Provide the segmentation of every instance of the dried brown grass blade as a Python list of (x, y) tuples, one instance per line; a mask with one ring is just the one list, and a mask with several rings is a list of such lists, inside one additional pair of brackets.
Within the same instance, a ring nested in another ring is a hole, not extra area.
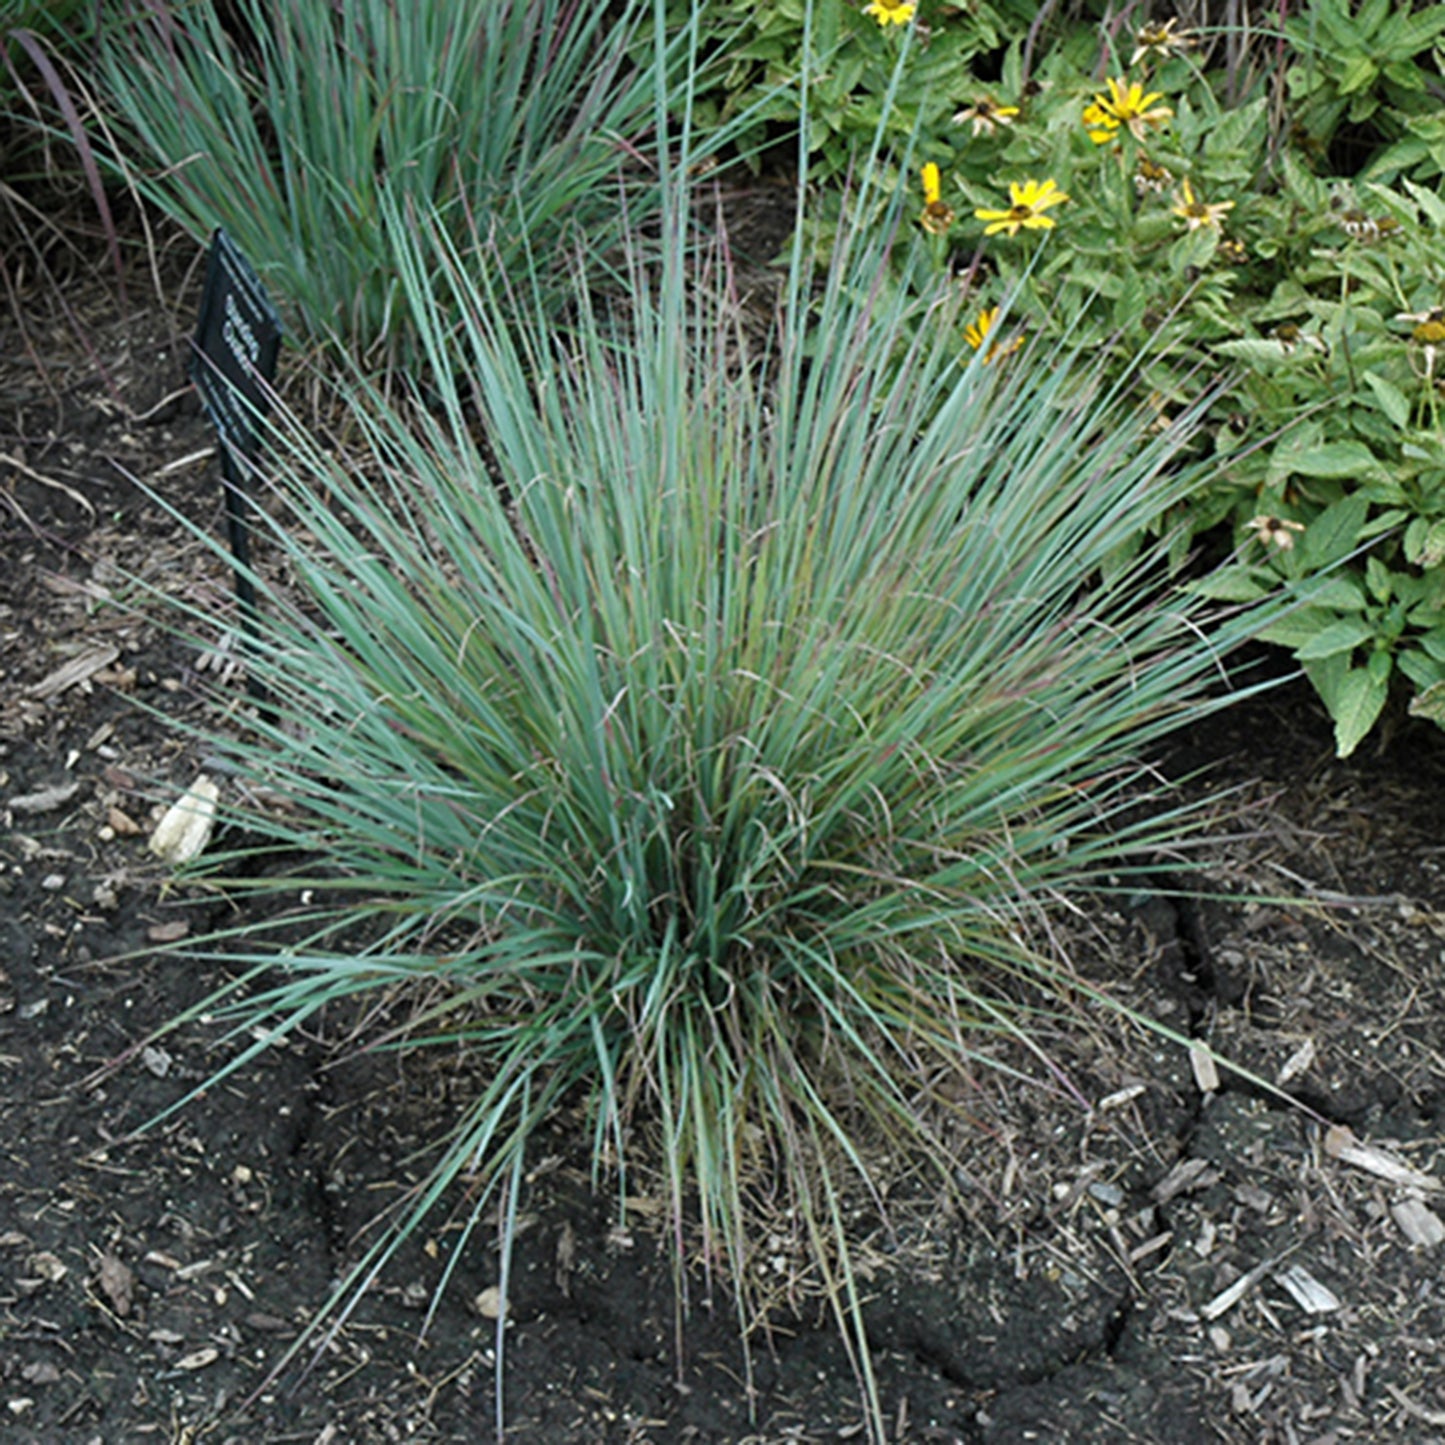
[(36, 67), (60, 110), (80, 156), (81, 164), (105, 231), (108, 250), (117, 279), (117, 286), (122, 306), (128, 309), (123, 268), (118, 236), (94, 152), (73, 96), (46, 51), (44, 44), (34, 32), (21, 28), (10, 32), (10, 38), (18, 43)]

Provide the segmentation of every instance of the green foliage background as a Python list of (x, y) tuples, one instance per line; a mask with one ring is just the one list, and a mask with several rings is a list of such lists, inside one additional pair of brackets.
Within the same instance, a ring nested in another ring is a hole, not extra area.
[[(891, 283), (921, 292), (950, 272), (982, 311), (1007, 300), (1015, 334), (1091, 334), (1111, 376), (1145, 353), (1139, 385), (1163, 418), (1211, 384), (1222, 387), (1201, 442), (1221, 462), (1214, 480), (1154, 523), (1173, 532), (1176, 564), (1193, 554), (1237, 557), (1207, 588), (1240, 599), (1290, 591), (1303, 605), (1270, 635), (1295, 653), (1336, 720), (1339, 753), (1352, 752), (1383, 716), (1392, 689), (1413, 696), (1411, 710), (1445, 721), (1445, 589), (1441, 568), (1445, 523), (1440, 414), (1445, 368), (1445, 206), (1438, 192), (1445, 161), (1444, 12), (1438, 6), (1320, 0), (1289, 15), (1281, 31), (1274, 11), (1251, 14), (1248, 33), (1205, 23), (1180, 46), (1141, 47), (1147, 12), (1107, 21), (1076, 10), (920, 4), (909, 24), (881, 26), (846, 0), (755, 5), (753, 29), (711, 103), (719, 115), (770, 87), (775, 163), (809, 151), (823, 175), (842, 178), (870, 149), (921, 209), (920, 165), (938, 163), (954, 224), (931, 240), (931, 257), (894, 263)], [(973, 211), (1005, 206), (1008, 184), (1049, 177), (1071, 197), (1052, 230), (986, 237)], [(1095, 145), (1081, 119), (1110, 76), (1139, 86), (1171, 114)], [(982, 97), (1017, 113), (981, 130), (967, 118)], [(1221, 206), (1212, 223), (1185, 228), (1183, 183), (1200, 206)], [(826, 197), (809, 236), (822, 261), (831, 247)]]

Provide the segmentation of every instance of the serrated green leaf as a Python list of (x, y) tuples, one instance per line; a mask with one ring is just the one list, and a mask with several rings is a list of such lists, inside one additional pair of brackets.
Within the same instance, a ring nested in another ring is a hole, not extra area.
[(1211, 226), (1203, 226), (1186, 232), (1174, 242), (1169, 251), (1169, 264), (1171, 272), (1177, 276), (1183, 276), (1191, 269), (1200, 270), (1212, 260), (1217, 250), (1220, 237), (1219, 231)]
[(1352, 95), (1368, 89), (1373, 83), (1379, 73), (1379, 66), (1367, 55), (1354, 55), (1346, 62), (1338, 83), (1338, 90), (1341, 95)]
[(1188, 590), (1197, 597), (1207, 597), (1219, 603), (1252, 603), (1268, 595), (1272, 588), (1243, 566), (1228, 566), (1190, 583)]
[[(1416, 432), (1402, 446), (1402, 454), (1412, 459), (1422, 460), (1442, 469), (1441, 484), (1445, 484), (1445, 433), (1437, 434), (1433, 432)], [(1442, 485), (1442, 496), (1445, 496), (1445, 485)]]
[(1274, 619), (1257, 634), (1261, 640), (1292, 650), (1307, 643), (1334, 620), (1321, 609), (1301, 608)]
[(1439, 605), (1441, 586), (1445, 581), (1445, 576), (1436, 570), (1420, 573), (1396, 570), (1391, 573), (1393, 594), (1396, 602), (1407, 609), (1406, 621), (1413, 627), (1432, 628), (1444, 620)]
[(1433, 39), (1445, 31), (1445, 11), (1438, 6), (1429, 6), (1403, 17), (1395, 37), (1394, 48), (1401, 57), (1417, 54), (1425, 50)]
[(1366, 0), (1359, 5), (1354, 24), (1361, 36), (1373, 40), (1376, 48), (1383, 48), (1388, 34), (1392, 33), (1393, 27), (1390, 22), (1391, 0)]
[(1337, 618), (1296, 649), (1296, 657), (1302, 661), (1315, 661), (1341, 653), (1352, 651), (1356, 647), (1373, 639), (1373, 629), (1363, 618), (1355, 617)]
[(1136, 324), (1144, 314), (1150, 302), (1150, 294), (1137, 272), (1130, 268), (1125, 273), (1123, 286), (1113, 308), (1113, 325), (1120, 330), (1124, 330)]
[(1377, 721), (1388, 697), (1388, 683), (1373, 679), (1365, 669), (1350, 669), (1340, 682), (1331, 711), (1335, 722), (1336, 756), (1342, 759), (1350, 756)]
[[(1350, 13), (1349, 7), (1340, 0), (1319, 0), (1310, 18), (1322, 26), (1328, 37), (1342, 51), (1349, 53), (1363, 48), (1364, 38)], [(1308, 27), (1303, 23), (1291, 21), (1286, 27), (1292, 38), (1306, 51), (1316, 43), (1312, 26)]]
[(1254, 152), (1264, 140), (1266, 131), (1268, 96), (1263, 95), (1250, 103), (1224, 112), (1206, 135), (1204, 148), (1205, 156), (1215, 163), (1229, 156)]
[(1445, 558), (1445, 520), (1434, 520), (1418, 516), (1407, 527), (1405, 535), (1405, 552), (1407, 561), (1423, 568), (1438, 567)]
[(1301, 202), (1310, 213), (1323, 215), (1328, 212), (1330, 198), (1329, 187), (1295, 159), (1294, 155), (1287, 151), (1283, 157), (1286, 186), (1287, 191)]
[(1254, 312), (1257, 320), (1277, 321), (1294, 316), (1309, 306), (1311, 299), (1309, 292), (1293, 277), (1284, 277), (1276, 284), (1267, 302)]
[(1421, 634), (1414, 639), (1415, 644), (1434, 660), (1445, 665), (1445, 625)]
[(1359, 533), (1368, 513), (1368, 500), (1362, 496), (1350, 495), (1339, 499), (1328, 507), (1310, 523), (1302, 539), (1300, 550), (1306, 565), (1320, 571), (1345, 557), (1356, 547)]
[(1268, 594), (1269, 589), (1242, 569), (1228, 568), (1191, 583), (1188, 589), (1190, 593), (1213, 600), (1229, 602), (1249, 602), (1258, 600)]
[(1400, 672), (1414, 684), (1418, 690), (1424, 690), (1438, 682), (1445, 681), (1445, 667), (1422, 651), (1407, 647), (1396, 655), (1396, 662)]
[(1403, 176), (1400, 181), (1435, 227), (1445, 229), (1445, 202), (1437, 193)]
[(1341, 686), (1350, 666), (1348, 654), (1338, 654), (1329, 658), (1304, 664), (1303, 670), (1333, 718), (1335, 712), (1335, 705)]
[(1404, 428), (1409, 425), (1410, 405), (1403, 392), (1391, 382), (1374, 372), (1365, 371), (1364, 379), (1384, 413), (1397, 427)]
[(1215, 353), (1242, 361), (1264, 372), (1292, 368), (1298, 364), (1299, 352), (1286, 350), (1277, 340), (1254, 338), (1239, 338), (1216, 343), (1212, 349)]
[(1382, 603), (1389, 602), (1394, 594), (1392, 573), (1377, 556), (1371, 555), (1366, 560), (1365, 580), (1368, 591), (1375, 600)]
[(1445, 681), (1433, 683), (1411, 701), (1408, 711), (1411, 716), (1422, 717), (1445, 727)]
[(1362, 481), (1370, 474), (1379, 471), (1381, 465), (1371, 450), (1361, 442), (1350, 440), (1340, 440), (1301, 450), (1291, 458), (1291, 469), (1304, 476)]
[(1313, 607), (1338, 613), (1363, 610), (1367, 605), (1367, 599), (1359, 579), (1349, 574), (1334, 574), (1308, 586), (1307, 601)]
[(1365, 174), (1373, 180), (1385, 179), (1414, 166), (1431, 155), (1431, 145), (1419, 137), (1410, 136), (1398, 141), (1381, 152), (1370, 162)]
[[(1401, 507), (1393, 507), (1369, 518), (1360, 531), (1361, 541), (1368, 540), (1393, 531), (1409, 519), (1411, 512)], [(1374, 503), (1403, 501), (1405, 497), (1404, 489), (1396, 485), (1373, 483), (1366, 490), (1369, 499)]]
[(1409, 91), (1422, 91), (1426, 88), (1425, 79), (1419, 67), (1411, 61), (1391, 61), (1384, 66), (1383, 72), (1387, 80), (1402, 89)]

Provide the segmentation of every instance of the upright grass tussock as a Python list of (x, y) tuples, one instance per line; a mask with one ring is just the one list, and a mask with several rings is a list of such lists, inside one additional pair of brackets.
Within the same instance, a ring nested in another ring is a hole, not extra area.
[(1168, 808), (1141, 822), (1139, 750), (1202, 710), (1221, 656), (1250, 631), (1241, 615), (1211, 616), (1145, 555), (1121, 572), (1107, 564), (1194, 483), (1180, 428), (1153, 434), (1097, 387), (1086, 356), (1033, 351), (960, 363), (950, 325), (925, 325), (896, 290), (875, 288), (887, 239), (846, 233), (821, 291), (796, 254), (766, 364), (740, 364), (723, 257), (701, 265), (673, 233), (657, 269), (637, 268), (623, 314), (590, 310), (563, 336), (539, 316), (500, 326), (488, 269), (465, 260), (434, 215), (387, 215), (400, 290), (422, 336), (438, 404), (407, 416), (355, 386), (366, 464), (344, 467), (295, 425), (273, 434), (274, 536), (300, 592), (266, 599), (256, 666), (277, 711), (243, 739), (220, 739), (243, 776), (297, 807), (241, 814), (252, 839), (314, 860), (267, 878), (242, 877), (241, 854), (206, 859), (206, 872), (267, 896), (326, 889), (303, 939), (272, 947), (263, 920), (210, 949), (254, 965), (228, 1005), (231, 1017), (276, 1039), (340, 1000), (414, 983), (430, 989), (399, 1046), (462, 1046), (487, 1060), (489, 1081), (437, 1149), (433, 1171), (347, 1283), (364, 1288), (406, 1232), (468, 1176), (467, 1234), (500, 1197), (514, 1204), (530, 1135), (563, 1099), (585, 1098), (597, 1153), (625, 1172), (643, 1134), (658, 1140), (675, 1224), (692, 1217), (750, 1316), (749, 1191), (766, 1176), (795, 1211), (866, 1382), (867, 1354), (841, 1199), (877, 1136), (941, 1159), (925, 1119), (930, 1077), (974, 1062), (983, 1036), (1027, 1030), (1021, 988), (1046, 1005), (1077, 986), (1067, 961), (1038, 941), (1049, 901), (1096, 888), (1112, 869), (1188, 825)]
[[(411, 328), (382, 237), (381, 209), (409, 203), (432, 210), (454, 239), (475, 230), (490, 238), (493, 257), (504, 266), (587, 242), (597, 254), (619, 241), (619, 191), (626, 184), (638, 209), (652, 188), (656, 103), (674, 104), (692, 64), (685, 34), (661, 45), (640, 65), (635, 55), (652, 0), (601, 5), (572, 0), (360, 0), (342, 6), (301, 0), (129, 0), (105, 16), (100, 57), (103, 105), (120, 145), (110, 158), (151, 202), (199, 237), (222, 225), (289, 309), (288, 321), (308, 342), (335, 341), (374, 366), (410, 356)], [(561, 305), (562, 294), (544, 286), (539, 293)]]

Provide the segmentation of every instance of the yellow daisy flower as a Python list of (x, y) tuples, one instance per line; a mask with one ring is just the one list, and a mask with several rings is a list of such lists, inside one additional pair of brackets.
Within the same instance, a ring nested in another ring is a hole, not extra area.
[(1145, 93), (1142, 84), (1107, 78), (1108, 96), (1096, 95), (1083, 112), (1083, 121), (1094, 144), (1106, 144), (1113, 140), (1121, 128), (1127, 128), (1136, 139), (1142, 141), (1146, 138), (1146, 126), (1162, 127), (1174, 115), (1171, 108), (1153, 104), (1163, 98), (1162, 92)]
[(1369, 243), (1376, 242), (1397, 232), (1400, 228), (1400, 222), (1392, 217), (1372, 218), (1356, 208), (1345, 211), (1340, 218), (1341, 226), (1351, 238)]
[(1397, 314), (1396, 320), (1414, 322), (1410, 339), (1420, 346), (1424, 362), (1424, 376), (1427, 383), (1433, 383), (1442, 352), (1445, 348), (1445, 307), (1435, 307), (1423, 312)]
[(1020, 183), (1011, 183), (1009, 187), (1010, 206), (1008, 210), (976, 209), (975, 217), (986, 222), (985, 236), (1003, 232), (1015, 237), (1020, 229), (1052, 229), (1056, 223), (1054, 218), (1042, 214), (1047, 209), (1067, 201), (1069, 197), (1059, 190), (1052, 178), (1041, 182), (1030, 179)]
[(891, 24), (901, 26), (909, 22), (916, 12), (916, 4), (905, 0), (873, 0), (864, 8), (864, 13), (874, 18), (880, 26), (885, 28)]
[(930, 161), (922, 167), (921, 177), (925, 204), (920, 219), (923, 228), (932, 234), (944, 234), (952, 224), (956, 213), (941, 199), (941, 178), (938, 165)]
[[(964, 328), (964, 339), (971, 349), (978, 351), (983, 348), (998, 318), (999, 307), (984, 308), (975, 319)], [(990, 345), (984, 357), (985, 365), (990, 364), (1017, 351), (1023, 344), (1023, 336), (1017, 336), (1007, 343), (996, 342)]]
[(1206, 228), (1221, 229), (1225, 214), (1236, 205), (1233, 201), (1210, 204), (1204, 203), (1196, 198), (1188, 179), (1184, 179), (1176, 196), (1177, 203), (1172, 212), (1186, 222), (1187, 229), (1191, 231)]
[(1246, 528), (1254, 532), (1257, 538), (1268, 547), (1272, 546), (1284, 551), (1292, 550), (1295, 543), (1295, 534), (1303, 532), (1305, 528), (1303, 524), (1293, 520), (1264, 515), (1253, 518), (1246, 524)]
[(1152, 161), (1148, 156), (1141, 154), (1137, 158), (1134, 179), (1134, 189), (1139, 196), (1162, 193), (1174, 179), (1173, 174), (1167, 168)]
[(970, 124), (974, 138), (986, 135), (993, 136), (1001, 126), (1012, 125), (1019, 114), (1019, 107), (1001, 105), (990, 96), (984, 96), (974, 101), (972, 105), (958, 111), (952, 118), (954, 125)]
[(1179, 23), (1178, 18), (1171, 18), (1163, 22), (1145, 22), (1135, 34), (1136, 46), (1129, 63), (1132, 68), (1147, 56), (1162, 62), (1181, 51), (1192, 47), (1196, 43), (1192, 32), (1176, 29)]

